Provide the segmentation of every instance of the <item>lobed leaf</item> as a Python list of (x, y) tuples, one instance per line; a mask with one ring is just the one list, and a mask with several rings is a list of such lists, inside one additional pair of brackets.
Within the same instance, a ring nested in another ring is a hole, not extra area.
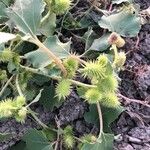
[(25, 134), (23, 138), (23, 142), (24, 141), (26, 142), (26, 146), (27, 150), (53, 150), (53, 149), (45, 135), (44, 135), (42, 131), (39, 131), (35, 129), (31, 129), (28, 131), (29, 132)]
[[(67, 58), (65, 57), (69, 56), (69, 53), (71, 41), (70, 41), (66, 43), (64, 43), (60, 42), (57, 36), (51, 36), (49, 37), (45, 40), (44, 45), (52, 51), (50, 52), (52, 52), (58, 57), (62, 59), (63, 58)], [(43, 68), (49, 65), (49, 63), (50, 65), (52, 61), (47, 55), (47, 54), (39, 49), (38, 50), (31, 52), (27, 53), (25, 56), (29, 61), (35, 68)]]
[[(116, 119), (117, 119), (119, 115), (123, 112), (124, 109), (121, 106), (115, 109), (116, 108), (108, 108), (103, 106), (102, 108), (101, 106), (103, 118), (104, 128), (104, 132), (111, 132), (110, 124)], [(84, 116), (84, 119), (89, 123), (91, 123), (97, 126), (99, 125), (99, 119), (96, 105), (94, 104), (92, 105), (90, 105), (89, 112), (86, 112)]]
[(140, 22), (140, 17), (138, 17), (136, 12), (134, 10), (133, 12), (129, 10), (127, 9), (129, 8), (126, 8), (119, 12), (111, 14), (112, 15), (106, 16), (104, 14), (99, 22), (99, 26), (105, 29), (107, 29), (112, 32), (115, 32), (125, 37), (133, 37), (137, 35), (138, 34), (141, 27)]
[(44, 10), (44, 7), (45, 5), (42, 0), (16, 0), (13, 6), (9, 7), (6, 12), (9, 18), (17, 25), (18, 29), (24, 33), (25, 34), (29, 34), (33, 36), (34, 35), (37, 33), (37, 30), (40, 24), (41, 19), (41, 15)]

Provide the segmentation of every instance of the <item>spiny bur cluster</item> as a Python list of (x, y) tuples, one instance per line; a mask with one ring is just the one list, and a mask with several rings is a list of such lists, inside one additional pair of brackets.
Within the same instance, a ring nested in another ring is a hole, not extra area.
[(84, 142), (82, 143), (95, 143), (97, 139), (97, 137), (95, 135), (91, 134), (87, 134), (82, 137), (81, 136), (81, 140)]
[(71, 90), (71, 83), (68, 79), (64, 78), (66, 79), (61, 79), (63, 80), (59, 81), (56, 87), (56, 91), (55, 89), (56, 93), (56, 95), (59, 99), (59, 100), (63, 98), (64, 99), (70, 94)]
[(68, 58), (63, 61), (63, 64), (67, 71), (67, 78), (73, 78), (76, 74), (76, 70), (78, 69), (78, 65), (79, 65), (78, 61), (74, 59), (71, 57)]
[(8, 62), (12, 61), (14, 64), (18, 65), (20, 62), (20, 58), (18, 54), (14, 52), (9, 49), (5, 49), (2, 51), (0, 51), (0, 62)]
[(66, 148), (70, 149), (71, 147), (72, 149), (75, 143), (74, 135), (73, 134), (73, 130), (71, 126), (68, 126), (65, 128), (63, 134), (64, 132), (63, 136), (63, 140)]
[(126, 59), (126, 54), (124, 52), (120, 52), (116, 54), (113, 64), (114, 67), (117, 68), (121, 69), (125, 63)]
[(7, 74), (6, 70), (1, 70), (0, 68), (0, 82), (5, 82), (7, 79)]
[(17, 98), (13, 100), (11, 99), (2, 100), (0, 103), (0, 118), (13, 117), (19, 122), (24, 122), (27, 114), (27, 109), (24, 105), (26, 104), (26, 100), (25, 97), (21, 96), (18, 96)]
[(61, 79), (58, 83), (56, 87), (56, 96), (60, 99), (64, 98), (62, 99), (64, 99), (70, 94), (72, 86), (71, 85), (71, 81), (68, 79), (71, 79), (75, 77), (77, 69), (78, 69), (78, 65), (79, 65), (77, 60), (76, 60), (71, 57), (68, 58), (65, 58), (67, 59), (63, 60), (63, 64), (67, 71), (67, 75), (66, 77)]
[(88, 89), (87, 90), (84, 95), (85, 100), (89, 102), (90, 103), (95, 103), (99, 102), (103, 105), (109, 107), (117, 107), (119, 106), (119, 102), (117, 96), (116, 97), (116, 93), (118, 86), (118, 81), (116, 76), (115, 73), (114, 73), (110, 62), (106, 55), (100, 55), (97, 59), (97, 60), (91, 62), (91, 61), (86, 63), (80, 71), (83, 75), (83, 76), (88, 78), (91, 79), (91, 83), (95, 85), (97, 87)]
[(50, 10), (57, 15), (61, 15), (65, 13), (65, 12), (69, 10), (72, 2), (72, 0), (45, 0), (47, 4), (48, 5)]

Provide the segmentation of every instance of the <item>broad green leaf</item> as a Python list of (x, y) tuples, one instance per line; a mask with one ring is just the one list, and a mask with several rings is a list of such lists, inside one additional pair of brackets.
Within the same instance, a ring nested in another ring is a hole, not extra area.
[[(101, 106), (102, 111), (103, 119), (104, 132), (111, 132), (110, 124), (116, 119), (117, 119), (119, 115), (123, 112), (123, 108), (121, 106), (117, 108), (116, 109), (112, 108), (103, 107)], [(96, 105), (92, 104), (94, 105), (90, 105), (89, 112), (86, 112), (84, 116), (85, 120), (88, 122), (93, 124), (97, 126), (99, 125), (99, 119)]]
[(116, 108), (112, 108), (102, 107), (103, 120), (104, 132), (111, 133), (112, 131), (111, 130), (111, 126), (110, 126), (112, 122), (116, 120), (120, 114), (124, 111), (123, 107), (119, 106), (121, 107)]
[(10, 40), (12, 40), (16, 38), (16, 35), (10, 33), (0, 32), (0, 44), (7, 42)]
[[(48, 48), (58, 57), (62, 59), (62, 58), (66, 58), (68, 55), (69, 57), (69, 53), (71, 41), (70, 41), (66, 43), (64, 43), (60, 42), (57, 36), (50, 36), (52, 37), (48, 37), (44, 43), (44, 45)], [(48, 55), (41, 50), (39, 48), (38, 50), (31, 52), (27, 53), (25, 56), (29, 61), (35, 68), (43, 68), (49, 65), (50, 63), (51, 65), (52, 60), (47, 56)]]
[[(83, 18), (80, 20), (80, 28), (82, 29), (83, 28), (93, 27), (97, 25), (98, 18), (96, 17), (95, 18), (93, 17), (94, 15), (92, 16), (92, 14), (89, 13), (87, 13), (88, 14), (83, 17)], [(96, 15), (96, 14), (95, 15)]]
[(7, 16), (5, 12), (6, 6), (3, 2), (0, 2), (0, 19), (4, 17), (8, 17)]
[(11, 1), (12, 0), (0, 0), (0, 19), (5, 18), (7, 18), (6, 9), (8, 5), (9, 7), (9, 5)]
[(56, 23), (56, 14), (52, 13), (53, 14), (48, 14), (50, 15), (46, 16), (46, 18), (43, 18), (43, 20), (40, 26), (40, 27), (39, 31), (44, 35), (48, 37), (53, 35), (54, 31), (55, 31)]
[(132, 0), (112, 0), (112, 3), (115, 4), (120, 4), (124, 2), (132, 3), (134, 1)]
[(103, 51), (107, 49), (109, 46), (110, 48), (110, 45), (108, 41), (108, 37), (110, 36), (109, 32), (108, 34), (106, 34), (99, 38), (94, 40), (91, 46), (88, 51), (90, 50), (99, 51)]
[(6, 48), (5, 47), (4, 43), (1, 43), (0, 46), (0, 51), (2, 51)]
[(96, 105), (92, 104), (91, 106), (90, 104), (89, 111), (90, 112), (86, 112), (84, 115), (84, 118), (86, 122), (91, 123), (97, 126), (98, 128), (99, 122), (99, 118)]
[(113, 150), (113, 146), (114, 136), (113, 134), (107, 134), (103, 133), (100, 139), (99, 137), (96, 142), (97, 143), (91, 144), (87, 143), (83, 144), (83, 145), (81, 149), (82, 150)]
[(129, 9), (131, 8), (126, 7), (121, 11), (116, 13), (110, 14), (112, 15), (106, 16), (104, 15), (99, 22), (99, 26), (103, 28), (108, 29), (110, 31), (115, 32), (125, 37), (133, 37), (137, 35), (138, 34), (141, 27), (140, 22), (140, 18), (137, 14), (136, 10), (133, 8)]
[(11, 134), (7, 133), (0, 133), (0, 142), (1, 142), (8, 139), (9, 138), (11, 137), (9, 136), (13, 136)]
[(85, 43), (85, 51), (89, 49), (95, 39), (98, 38), (98, 35), (94, 32), (92, 28), (89, 28), (87, 32), (85, 33), (83, 37), (82, 37)]
[[(42, 131), (48, 140), (52, 142), (57, 138), (57, 133), (56, 132), (49, 129), (42, 129)], [(55, 128), (55, 127), (51, 125), (50, 128)]]
[(22, 141), (20, 141), (20, 142), (14, 145), (7, 150), (27, 150), (26, 147), (26, 143)]
[(34, 103), (38, 102), (40, 100), (41, 94), (43, 90), (44, 89), (40, 90), (39, 94), (38, 94), (30, 104), (31, 105)]
[(8, 8), (7, 10), (7, 14), (10, 19), (15, 22), (15, 23), (20, 31), (21, 31), (25, 34), (35, 35), (40, 24), (41, 16), (42, 13), (44, 9), (44, 4), (42, 0), (16, 0), (14, 5), (13, 6)]
[(53, 149), (45, 135), (44, 135), (42, 131), (39, 131), (35, 129), (32, 129), (28, 131), (29, 132), (25, 134), (23, 138), (23, 142), (24, 141), (26, 142), (26, 146), (27, 150), (53, 150)]
[(55, 89), (53, 85), (49, 86), (45, 86), (41, 94), (41, 97), (39, 103), (40, 101), (40, 105), (41, 104), (45, 107), (51, 111), (53, 111), (54, 107), (59, 107), (62, 103), (62, 101), (58, 100), (58, 99), (55, 94)]

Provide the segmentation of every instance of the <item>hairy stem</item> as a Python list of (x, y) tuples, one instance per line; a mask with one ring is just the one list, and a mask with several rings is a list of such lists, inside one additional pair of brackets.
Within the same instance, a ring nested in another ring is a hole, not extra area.
[[(33, 73), (45, 76), (55, 80), (59, 80), (58, 81), (62, 79), (61, 77), (56, 77), (58, 76), (53, 77), (55, 76), (52, 77), (48, 75), (44, 74), (43, 74), (40, 72), (39, 71), (41, 70), (37, 69), (36, 69), (24, 66), (20, 65), (20, 67), (24, 69)], [(94, 85), (86, 84), (78, 81), (72, 80), (74, 79), (69, 79), (71, 83), (72, 81), (72, 84), (79, 86), (81, 86), (87, 88), (93, 88), (97, 87)]]
[(23, 94), (19, 85), (19, 75), (17, 75), (16, 78), (16, 87), (18, 92), (20, 96), (23, 96)]
[(31, 113), (32, 117), (36, 120), (39, 125), (44, 128), (50, 128), (46, 125), (40, 120), (38, 118), (34, 113)]
[(15, 44), (15, 47), (11, 50), (14, 51), (23, 43), (22, 39), (21, 42), (20, 40), (16, 46)]
[(80, 63), (82, 64), (86, 64), (86, 61), (83, 60), (79, 58), (81, 57), (76, 55), (71, 55), (71, 59), (72, 58), (76, 60)]
[(14, 76), (13, 74), (8, 81), (6, 83), (0, 92), (0, 98), (2, 96), (5, 90), (12, 80)]
[(98, 86), (94, 85), (86, 84), (81, 82), (70, 79), (70, 82), (71, 80), (72, 84), (76, 84), (75, 85), (87, 88), (96, 88)]
[(60, 68), (63, 73), (64, 76), (68, 75), (67, 74), (67, 72), (61, 60), (62, 59), (59, 59), (56, 55), (52, 53), (50, 49), (49, 49), (42, 43), (37, 39), (39, 38), (36, 38), (32, 39), (34, 44), (36, 44), (42, 51), (43, 49), (43, 53), (44, 51), (49, 57), (50, 58), (53, 60), (54, 60), (54, 61), (59, 68)]
[(99, 127), (100, 129), (98, 138), (101, 138), (102, 132), (103, 134), (103, 121), (101, 108), (99, 103), (97, 103), (97, 109), (99, 117)]

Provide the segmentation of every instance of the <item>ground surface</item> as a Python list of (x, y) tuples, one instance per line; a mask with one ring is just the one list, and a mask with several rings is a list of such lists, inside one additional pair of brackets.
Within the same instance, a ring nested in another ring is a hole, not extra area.
[[(137, 38), (130, 39), (126, 38), (126, 44), (125, 49), (127, 53), (127, 61), (125, 66), (125, 70), (120, 73), (120, 78), (122, 79), (120, 89), (121, 94), (129, 98), (133, 99), (137, 99), (141, 101), (145, 101), (150, 102), (150, 25), (143, 26), (139, 35), (139, 42), (138, 47), (136, 44)], [(133, 102), (131, 103), (125, 99), (121, 97), (121, 102), (125, 107), (126, 111), (122, 113), (116, 121), (112, 124), (112, 128), (114, 132), (117, 137), (114, 143), (114, 149), (119, 150), (150, 150), (150, 108), (141, 104)], [(85, 133), (93, 132), (97, 133), (98, 129), (86, 123), (83, 118), (84, 113), (88, 110), (88, 105), (83, 102), (77, 95), (74, 91), (70, 96), (63, 105), (52, 113), (45, 110), (41, 107), (36, 108), (36, 112), (41, 112), (39, 117), (43, 122), (47, 123), (54, 119), (57, 115), (60, 125), (72, 124), (77, 135), (82, 135)], [(13, 137), (0, 144), (0, 150), (6, 150), (12, 145), (19, 141), (23, 134), (30, 128), (34, 127), (39, 128), (39, 126), (30, 118), (28, 118), (25, 124), (21, 125), (13, 120), (7, 120), (0, 123), (0, 132), (8, 132), (13, 133)], [(141, 5), (141, 9), (146, 9), (150, 4), (150, 0), (137, 0), (135, 1)], [(74, 37), (73, 40), (74, 44), (71, 48), (76, 49), (83, 47), (83, 44)], [(86, 0), (82, 0), (79, 4), (77, 8), (88, 7)], [(69, 31), (66, 36), (70, 37), (71, 33)]]

